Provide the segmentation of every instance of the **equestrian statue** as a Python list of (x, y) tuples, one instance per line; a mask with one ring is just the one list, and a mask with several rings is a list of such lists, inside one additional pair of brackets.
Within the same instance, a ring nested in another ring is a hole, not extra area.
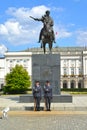
[(41, 43), (41, 49), (42, 47), (44, 51), (44, 55), (46, 51), (46, 45), (48, 42), (49, 46), (50, 54), (51, 52), (53, 44), (53, 42), (56, 43), (55, 40), (55, 36), (53, 28), (54, 23), (52, 18), (50, 16), (50, 12), (48, 9), (45, 13), (45, 15), (40, 18), (35, 18), (31, 16), (29, 17), (35, 20), (36, 21), (41, 21), (43, 23), (43, 27), (40, 32), (39, 39), (38, 43)]

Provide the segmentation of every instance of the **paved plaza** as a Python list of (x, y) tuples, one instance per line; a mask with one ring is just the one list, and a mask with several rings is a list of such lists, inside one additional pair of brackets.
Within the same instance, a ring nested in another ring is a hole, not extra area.
[[(56, 110), (61, 111), (61, 110), (64, 111), (68, 111), (66, 110), (71, 111), (87, 111), (87, 95), (77, 95), (72, 97), (73, 99), (72, 98), (72, 103), (52, 103), (51, 108), (52, 110)], [(32, 103), (19, 103), (19, 96), (15, 95), (12, 95), (8, 96), (10, 95), (2, 96), (4, 95), (0, 96), (0, 110), (2, 110), (4, 108), (9, 106), (10, 108), (10, 110), (18, 110), (16, 111), (21, 110), (30, 110), (28, 109), (34, 106), (34, 104)], [(41, 103), (41, 106), (44, 107), (44, 103)]]
[[(72, 103), (52, 103), (51, 109), (53, 110), (51, 112), (41, 111), (40, 112), (30, 111), (29, 112), (28, 107), (31, 107), (35, 104), (31, 103), (19, 103), (19, 96), (15, 95), (13, 95), (7, 96), (9, 95), (3, 96), (4, 95), (0, 96), (0, 126), (0, 130), (87, 130), (87, 95), (81, 95), (73, 96), (73, 100)], [(8, 118), (1, 118), (2, 117), (2, 113), (1, 111), (6, 107), (10, 106), (10, 110), (8, 113)], [(44, 103), (41, 103), (41, 106), (44, 106)]]
[(9, 116), (8, 119), (0, 119), (0, 130), (87, 130), (87, 113), (86, 115), (82, 115), (83, 114), (79, 115), (46, 115), (40, 116), (42, 115), (38, 116), (39, 115), (35, 116), (31, 116), (33, 115), (27, 116)]

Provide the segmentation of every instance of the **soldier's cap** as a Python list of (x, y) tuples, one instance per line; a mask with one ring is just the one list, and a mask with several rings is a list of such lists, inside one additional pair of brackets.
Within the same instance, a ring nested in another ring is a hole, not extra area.
[(41, 83), (39, 81), (35, 81), (35, 83)]
[(49, 79), (48, 81), (47, 79), (46, 83), (50, 83)]

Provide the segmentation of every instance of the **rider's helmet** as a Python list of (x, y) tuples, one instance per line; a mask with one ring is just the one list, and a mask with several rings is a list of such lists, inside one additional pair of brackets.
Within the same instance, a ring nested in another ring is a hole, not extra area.
[(48, 10), (45, 12), (48, 16), (50, 13), (50, 11)]

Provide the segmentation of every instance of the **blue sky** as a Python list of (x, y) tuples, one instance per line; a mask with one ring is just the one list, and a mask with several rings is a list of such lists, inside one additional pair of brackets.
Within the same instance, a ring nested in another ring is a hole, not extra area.
[(28, 48), (36, 47), (40, 47), (40, 45), (41, 44), (37, 43), (39, 35), (40, 29), (42, 28), (43, 24), (40, 22), (33, 21), (33, 20), (28, 17), (31, 15), (39, 18), (44, 14), (46, 10), (50, 10), (51, 14), (52, 19), (53, 17), (54, 23), (54, 27), (55, 35), (57, 31), (56, 40), (56, 44), (52, 45), (55, 47), (57, 46), (59, 47), (63, 47), (82, 46), (86, 46), (87, 44), (87, 14), (86, 16), (87, 8), (87, 0), (43, 0), (45, 1), (39, 0), (31, 0), (33, 1), (27, 0), (13, 0), (15, 1), (7, 0), (2, 0), (0, 3), (0, 53), (3, 54), (7, 47), (9, 51), (19, 51), (24, 50)]

